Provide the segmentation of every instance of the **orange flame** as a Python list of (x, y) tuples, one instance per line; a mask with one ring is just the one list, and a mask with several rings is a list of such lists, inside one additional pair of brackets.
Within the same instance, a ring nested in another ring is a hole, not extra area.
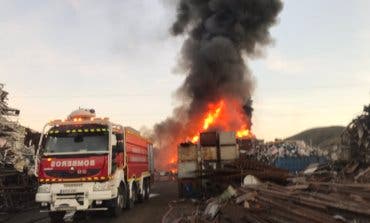
[[(235, 131), (237, 138), (248, 138), (250, 139), (255, 137), (250, 129), (251, 125), (250, 119), (243, 110), (243, 102), (237, 99), (225, 97), (213, 103), (209, 103), (205, 111), (201, 115), (195, 114), (189, 117), (190, 118), (186, 132), (178, 136), (173, 144), (174, 145), (181, 143), (185, 140), (190, 141), (195, 144), (199, 141), (201, 132), (212, 130), (229, 131)], [(170, 150), (173, 152), (164, 154), (160, 164), (165, 169), (174, 173), (177, 172), (177, 155), (176, 150)]]
[(254, 134), (245, 126), (244, 125), (241, 129), (236, 132), (237, 137), (240, 138), (253, 138), (254, 136)]
[[(210, 111), (208, 112), (206, 117), (204, 119), (203, 123), (203, 127), (202, 129), (203, 131), (208, 129), (218, 118), (224, 106), (224, 102), (222, 99), (216, 106), (212, 104), (208, 104), (210, 105), (208, 106)], [(199, 140), (199, 136), (200, 132), (199, 132), (191, 138), (191, 142), (194, 143), (195, 143)]]
[(191, 140), (192, 143), (196, 143), (199, 139), (199, 134), (194, 136), (193, 136)]
[[(249, 125), (246, 124), (247, 118), (243, 111), (239, 111), (238, 108), (242, 108), (241, 104), (234, 100), (221, 100), (215, 104), (208, 104), (208, 111), (206, 115), (203, 119), (202, 127), (200, 129), (191, 139), (191, 143), (196, 143), (199, 139), (199, 135), (201, 131), (204, 131), (215, 125), (220, 126), (223, 130), (228, 131), (236, 131), (236, 133), (238, 138), (253, 138), (254, 136), (250, 130)], [(231, 126), (230, 123), (233, 123), (242, 127)]]
[(213, 111), (208, 112), (207, 116), (204, 121), (203, 126), (203, 130), (207, 130), (211, 124), (213, 124), (218, 117), (219, 117), (220, 113), (220, 112), (223, 108), (224, 104), (224, 102), (222, 99), (218, 104), (215, 110)]
[(176, 173), (177, 171), (177, 156), (175, 155), (171, 157), (168, 163), (169, 163), (168, 167), (172, 173)]

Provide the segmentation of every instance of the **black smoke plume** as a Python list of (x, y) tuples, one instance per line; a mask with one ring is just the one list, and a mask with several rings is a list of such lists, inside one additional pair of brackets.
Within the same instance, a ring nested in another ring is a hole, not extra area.
[(192, 125), (199, 120), (199, 115), (206, 111), (208, 103), (216, 102), (222, 98), (230, 98), (240, 101), (243, 107), (234, 109), (244, 109), (249, 118), (252, 112), (251, 99), (254, 88), (253, 78), (245, 61), (260, 54), (262, 47), (272, 42), (269, 30), (277, 21), (277, 17), (283, 6), (281, 0), (180, 0), (177, 9), (177, 18), (171, 29), (173, 35), (185, 35), (186, 39), (183, 44), (179, 66), (186, 75), (185, 81), (177, 91), (177, 95), (183, 104), (174, 110), (173, 116), (154, 126), (154, 138), (160, 150), (159, 158), (163, 160), (159, 163), (166, 163), (170, 155), (176, 153), (176, 147), (178, 142), (185, 140), (183, 137), (191, 133)]

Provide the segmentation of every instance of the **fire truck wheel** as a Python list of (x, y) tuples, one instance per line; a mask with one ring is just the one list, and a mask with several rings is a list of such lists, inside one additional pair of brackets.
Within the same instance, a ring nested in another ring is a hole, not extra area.
[(149, 199), (150, 193), (150, 183), (148, 179), (146, 181), (145, 179), (144, 186), (144, 199), (147, 200)]
[(140, 192), (142, 193), (137, 193), (137, 199), (139, 203), (142, 203), (144, 201), (145, 193), (145, 178), (143, 184), (143, 188)]
[(123, 187), (121, 185), (118, 189), (118, 194), (116, 198), (114, 199), (113, 200), (113, 206), (109, 208), (109, 211), (112, 216), (117, 217), (120, 215), (124, 207), (125, 197), (125, 192)]
[(65, 221), (63, 220), (66, 213), (67, 212), (61, 211), (57, 212), (49, 212), (50, 222), (53, 223), (61, 223)]
[(135, 204), (135, 202), (137, 199), (137, 188), (135, 182), (132, 187), (132, 198), (130, 198), (126, 201), (128, 201), (127, 207), (129, 208), (127, 209), (131, 209), (134, 208)]
[(144, 200), (148, 200), (149, 198), (150, 190), (149, 183), (148, 179), (144, 179), (143, 185), (143, 189), (141, 194), (138, 194), (138, 200), (141, 204)]

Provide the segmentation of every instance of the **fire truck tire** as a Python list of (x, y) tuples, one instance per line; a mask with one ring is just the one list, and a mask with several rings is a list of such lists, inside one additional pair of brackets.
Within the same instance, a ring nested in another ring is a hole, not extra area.
[(150, 193), (150, 180), (148, 179), (147, 178), (144, 182), (144, 199), (147, 200), (149, 199)]
[(112, 207), (108, 207), (110, 208), (108, 209), (111, 216), (116, 217), (118, 217), (122, 212), (124, 208), (124, 203), (126, 199), (124, 198), (126, 197), (125, 194), (126, 194), (123, 186), (121, 185), (122, 186), (118, 187), (118, 192), (117, 197), (113, 199), (113, 203)]
[(141, 203), (145, 201), (143, 200), (147, 200), (149, 199), (150, 189), (149, 181), (148, 179), (144, 179), (143, 184), (143, 189), (141, 194), (138, 194), (138, 201)]
[(140, 192), (142, 193), (138, 193), (137, 196), (138, 202), (140, 203), (144, 202), (145, 192), (146, 192), (145, 189), (145, 183), (146, 185), (145, 181), (146, 183), (145, 178), (143, 182), (143, 187), (141, 191)]
[(49, 212), (50, 222), (53, 223), (61, 223), (65, 221), (63, 220), (66, 213), (67, 212), (61, 211), (57, 212)]
[(128, 203), (127, 204), (127, 208), (129, 209), (133, 209), (135, 205), (135, 203), (137, 199), (137, 188), (135, 182), (132, 187), (132, 198), (127, 199)]

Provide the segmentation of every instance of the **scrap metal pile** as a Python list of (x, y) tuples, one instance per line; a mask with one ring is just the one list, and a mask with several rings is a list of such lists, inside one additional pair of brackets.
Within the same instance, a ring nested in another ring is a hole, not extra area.
[(257, 158), (266, 157), (272, 157), (268, 159), (274, 159), (277, 157), (294, 156), (292, 157), (302, 156), (317, 155), (319, 152), (316, 148), (309, 146), (303, 141), (286, 141), (278, 140), (274, 142), (262, 143), (258, 144), (251, 148), (252, 149), (247, 152), (249, 154), (258, 154)]
[(269, 142), (265, 143), (266, 142), (255, 140), (257, 141), (252, 142), (252, 146), (244, 152), (251, 158), (270, 164), (275, 164), (278, 159), (298, 158), (313, 157), (317, 157), (330, 158), (330, 155), (327, 150), (322, 150), (319, 148), (307, 145), (304, 141), (298, 140), (278, 140), (273, 142)]
[(40, 136), (40, 134), (22, 126), (16, 122), (10, 120), (10, 117), (19, 115), (19, 110), (8, 107), (7, 102), (7, 98), (8, 92), (3, 90), (4, 85), (0, 84), (0, 210), (13, 210), (25, 207), (28, 203), (34, 199), (34, 194), (37, 182), (34, 176), (34, 166), (33, 158), (35, 150), (35, 146)]
[[(175, 221), (168, 221), (169, 218), (178, 220), (176, 222), (236, 222), (266, 223), (315, 222), (354, 222), (359, 223), (366, 222), (370, 222), (370, 183), (340, 183), (313, 181), (309, 181), (308, 178), (300, 177), (287, 179), (290, 183), (277, 183), (269, 181), (263, 181), (251, 175), (247, 175), (243, 181), (242, 186), (237, 187), (231, 185), (220, 195), (194, 203), (188, 202), (187, 208), (187, 213), (193, 213), (188, 215), (176, 215), (178, 208), (172, 206), (169, 213), (163, 218), (163, 222), (173, 222)], [(185, 209), (183, 204), (181, 209)], [(191, 207), (192, 211), (188, 210)]]
[(210, 222), (216, 220), (220, 222), (334, 222), (369, 222), (370, 218), (370, 196), (369, 192), (370, 188), (369, 184), (338, 184), (314, 182), (284, 186), (272, 183), (267, 183), (256, 182), (252, 184), (247, 184), (237, 189), (227, 189), (233, 193), (227, 192), (229, 200), (219, 199), (222, 195), (206, 202), (204, 211), (199, 215), (203, 222)]
[(35, 149), (34, 145), (28, 146), (25, 145), (25, 141), (26, 142), (32, 141), (33, 135), (38, 135), (30, 130), (25, 128), (14, 122), (9, 121), (3, 117), (0, 117), (0, 168), (11, 168), (17, 170), (18, 172), (29, 171), (31, 176), (34, 172), (33, 157)]
[(224, 190), (230, 185), (234, 186), (236, 187), (240, 185), (246, 175), (252, 175), (258, 177), (259, 179), (282, 183), (286, 183), (289, 177), (292, 177), (287, 170), (282, 169), (271, 166), (258, 161), (246, 159), (238, 159), (230, 163), (226, 164), (220, 169), (210, 170), (206, 170), (202, 171), (203, 187), (203, 195), (207, 197), (211, 195), (219, 194)]
[(342, 135), (342, 143), (348, 147), (350, 151), (350, 155), (353, 160), (357, 160), (362, 164), (370, 164), (370, 104), (364, 107), (362, 114), (356, 118), (348, 125), (346, 129)]

